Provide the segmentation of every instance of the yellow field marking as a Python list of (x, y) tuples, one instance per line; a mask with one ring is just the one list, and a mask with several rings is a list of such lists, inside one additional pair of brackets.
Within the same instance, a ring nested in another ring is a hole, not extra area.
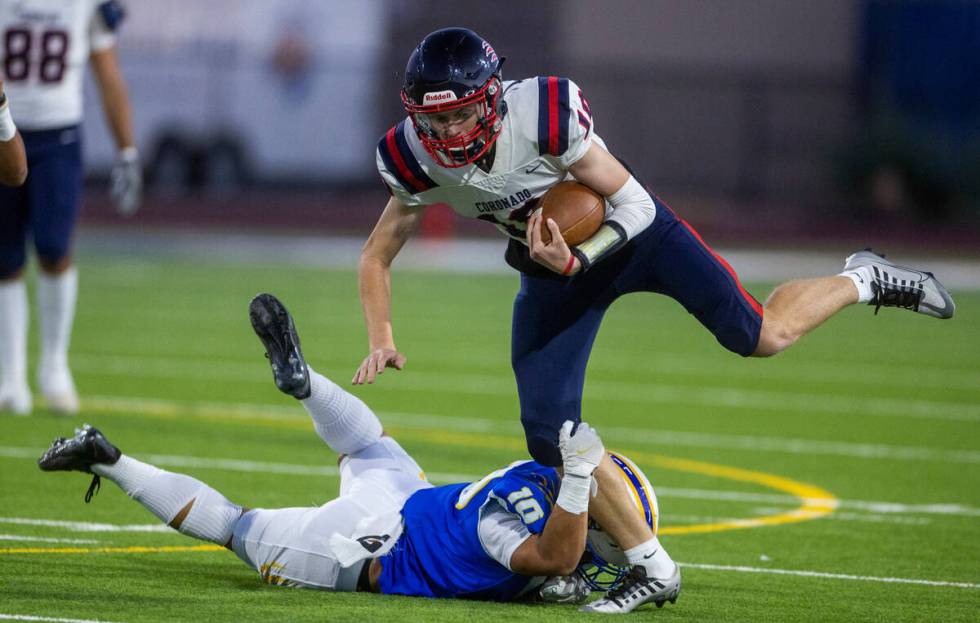
[(164, 553), (187, 552), (202, 552), (223, 551), (227, 549), (217, 545), (198, 545), (196, 546), (158, 546), (96, 547), (89, 548), (75, 547), (51, 548), (0, 548), (0, 555), (7, 554), (77, 554), (100, 553)]
[[(779, 514), (706, 524), (661, 527), (658, 534), (675, 535), (706, 533), (779, 525), (814, 520), (834, 512), (840, 503), (833, 494), (817, 486), (767, 473), (637, 451), (624, 453), (635, 462), (666, 469), (761, 485), (799, 498), (802, 503), (795, 509)], [(262, 414), (261, 407), (236, 409), (203, 403), (185, 405), (167, 401), (94, 400), (86, 402), (86, 411), (93, 412), (138, 414), (151, 417), (175, 419), (191, 416), (196, 419), (223, 422), (246, 422), (282, 429), (312, 429), (310, 420)], [(402, 439), (412, 439), (442, 445), (524, 452), (527, 448), (522, 440), (500, 435), (466, 433), (447, 430), (387, 427), (387, 431)], [(221, 551), (226, 548), (214, 545), (201, 546), (68, 548), (0, 548), (0, 554), (49, 553), (62, 554), (89, 553), (148, 553)]]
[(800, 499), (803, 503), (797, 508), (783, 513), (715, 523), (684, 526), (670, 526), (659, 529), (659, 533), (673, 535), (716, 532), (730, 530), (785, 524), (813, 520), (833, 513), (839, 505), (839, 500), (831, 493), (819, 487), (772, 474), (696, 461), (640, 452), (627, 453), (634, 461), (641, 462), (671, 470), (695, 473), (736, 481), (754, 483), (792, 495)]

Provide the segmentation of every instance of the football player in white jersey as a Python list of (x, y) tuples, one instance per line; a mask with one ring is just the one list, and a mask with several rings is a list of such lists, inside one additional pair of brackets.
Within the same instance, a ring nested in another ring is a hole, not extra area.
[(79, 400), (67, 360), (77, 292), (77, 273), (71, 261), (71, 239), (77, 216), (82, 180), (80, 128), (83, 112), (83, 76), (86, 66), (92, 66), (107, 120), (120, 153), (112, 173), (111, 192), (118, 211), (127, 216), (138, 208), (141, 190), (141, 170), (134, 142), (128, 94), (114, 50), (115, 32), (124, 14), (114, 0), (0, 0), (0, 65), (13, 116), (23, 138), (30, 172), (24, 184), (16, 188), (0, 187), (0, 321), (0, 410), (22, 415), (30, 414), (33, 401), (27, 378), (28, 309), (24, 273), (30, 236), (39, 261), (37, 300), (40, 324), (40, 358), (37, 371), (38, 388), (50, 410), (68, 415), (78, 411)]
[(22, 139), (11, 116), (6, 96), (3, 89), (3, 82), (0, 78), (0, 185), (19, 186), (26, 180), (28, 170), (26, 156)]
[[(615, 546), (588, 524), (594, 470), (606, 451), (597, 433), (584, 423), (567, 422), (560, 433), (562, 471), (527, 460), (515, 462), (476, 481), (435, 487), (428, 483), (421, 468), (395, 440), (383, 433), (381, 422), (364, 403), (309, 367), (304, 359), (294, 321), (279, 299), (263, 293), (252, 300), (249, 311), (253, 327), (266, 349), (277, 388), (303, 402), (319, 436), (340, 455), (340, 496), (321, 506), (277, 509), (242, 508), (194, 477), (159, 469), (122, 453), (97, 430), (85, 425), (72, 439), (58, 438), (37, 462), (46, 471), (82, 471), (95, 474), (85, 501), (89, 501), (105, 476), (155, 515), (186, 535), (230, 548), (270, 584), (342, 591), (358, 590), (416, 596), (511, 601), (538, 593), (544, 600), (575, 603), (584, 599), (602, 580), (612, 587), (623, 586), (627, 571), (600, 558), (618, 555)], [(655, 529), (658, 509), (652, 486), (636, 465), (620, 455), (611, 453), (636, 502), (633, 510)], [(674, 579), (660, 587), (651, 600), (659, 604), (677, 599), (681, 573), (665, 551), (655, 558)]]
[[(537, 463), (559, 465), (558, 432), (565, 419), (578, 421), (587, 360), (604, 313), (618, 297), (631, 292), (655, 292), (673, 297), (703, 324), (724, 347), (740, 355), (766, 357), (782, 351), (844, 307), (857, 303), (904, 308), (943, 319), (953, 316), (954, 300), (931, 273), (898, 266), (865, 249), (848, 257), (841, 275), (789, 282), (778, 287), (762, 305), (743, 289), (733, 269), (703, 242), (692, 228), (642, 185), (596, 134), (593, 113), (579, 86), (564, 77), (539, 77), (514, 81), (502, 81), (502, 59), (488, 42), (466, 28), (446, 28), (427, 35), (408, 59), (401, 95), (408, 117), (387, 132), (378, 145), (377, 166), (392, 196), (360, 255), (359, 283), (369, 340), (369, 353), (355, 372), (353, 383), (371, 383), (387, 367), (402, 368), (406, 360), (395, 344), (390, 317), (390, 265), (416, 226), (426, 205), (444, 202), (460, 215), (491, 222), (510, 238), (505, 259), (521, 273), (521, 288), (515, 300), (512, 327), (512, 355), (528, 448)], [(649, 580), (635, 584), (630, 601), (611, 597), (595, 607), (597, 611), (624, 612), (643, 602), (642, 594), (656, 583), (656, 572), (643, 561), (660, 546), (641, 522), (628, 521), (615, 475), (605, 460), (596, 475), (601, 499), (596, 519), (625, 549), (631, 563), (645, 567)], [(573, 178), (606, 197), (606, 221), (588, 241), (569, 249), (553, 221), (543, 222), (534, 204), (551, 186)], [(551, 242), (542, 243), (541, 227), (549, 227)]]

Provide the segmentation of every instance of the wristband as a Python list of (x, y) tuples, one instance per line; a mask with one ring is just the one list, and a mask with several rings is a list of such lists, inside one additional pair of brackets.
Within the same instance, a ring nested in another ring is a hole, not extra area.
[(584, 477), (567, 474), (562, 479), (556, 504), (571, 514), (580, 514), (588, 511), (589, 500), (592, 489), (593, 477)]
[(599, 261), (612, 254), (627, 242), (627, 237), (625, 231), (620, 224), (614, 221), (606, 221), (593, 236), (578, 246), (571, 249), (572, 253), (580, 260), (583, 272)]
[(139, 154), (137, 148), (134, 146), (128, 146), (119, 150), (118, 155), (118, 160), (121, 162), (136, 162), (139, 158)]
[(572, 254), (562, 273), (563, 276), (568, 276), (573, 267), (576, 258), (574, 254)]
[(5, 95), (3, 104), (0, 104), (0, 141), (7, 142), (15, 137), (17, 129), (13, 121), (10, 111), (9, 105), (7, 105)]

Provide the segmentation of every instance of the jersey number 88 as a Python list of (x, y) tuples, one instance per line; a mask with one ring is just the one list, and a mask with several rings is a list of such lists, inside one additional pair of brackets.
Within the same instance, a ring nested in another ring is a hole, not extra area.
[[(24, 28), (13, 28), (5, 31), (3, 37), (4, 71), (7, 80), (11, 82), (27, 80), (31, 74), (32, 64), (32, 49), (35, 37), (31, 30)], [(60, 82), (64, 76), (69, 46), (69, 34), (62, 30), (47, 30), (40, 34), (40, 55), (38, 66), (38, 78), (43, 83), (53, 83)]]

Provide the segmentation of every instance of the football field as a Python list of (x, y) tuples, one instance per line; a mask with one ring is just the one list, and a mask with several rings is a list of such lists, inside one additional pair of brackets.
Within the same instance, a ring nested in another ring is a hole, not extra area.
[[(679, 305), (662, 297), (635, 294), (618, 301), (605, 318), (589, 365), (583, 417), (597, 428), (609, 448), (623, 451), (645, 469), (659, 497), (662, 542), (682, 567), (684, 587), (678, 602), (659, 610), (649, 606), (629, 616), (636, 620), (707, 621), (976, 621), (980, 599), (980, 292), (955, 291), (957, 318), (945, 322), (899, 310), (848, 309), (789, 351), (772, 360), (744, 360), (723, 350)], [(345, 386), (367, 350), (354, 271), (248, 264), (91, 256), (81, 260), (80, 291), (71, 360), (84, 411), (70, 420), (38, 410), (31, 418), (0, 417), (0, 620), (197, 621), (564, 621), (590, 618), (571, 607), (443, 601), (361, 594), (334, 594), (267, 586), (231, 552), (193, 540), (167, 528), (107, 480), (89, 505), (83, 502), (88, 475), (39, 472), (35, 460), (53, 439), (85, 421), (99, 427), (125, 453), (208, 482), (236, 503), (251, 507), (319, 505), (337, 494), (336, 456), (318, 439), (301, 405), (277, 392), (245, 311), (252, 294), (273, 291), (294, 313), (309, 364)], [(526, 455), (509, 355), (510, 317), (517, 276), (394, 271), (394, 336), (409, 359), (405, 371), (387, 371), (377, 385), (354, 388), (437, 484), (474, 479)], [(750, 282), (748, 289), (762, 299), (772, 286)], [(30, 351), (38, 350), (34, 316)]]

